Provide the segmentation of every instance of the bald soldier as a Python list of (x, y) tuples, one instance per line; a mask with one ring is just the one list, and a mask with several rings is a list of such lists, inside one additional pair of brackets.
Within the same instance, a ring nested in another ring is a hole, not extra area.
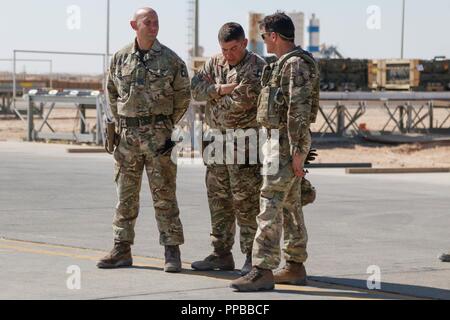
[(114, 249), (97, 263), (98, 268), (114, 268), (132, 265), (131, 246), (134, 242), (135, 234), (134, 229), (139, 210), (139, 196), (144, 168), (148, 177), (159, 234), (160, 244), (165, 247), (165, 261), (164, 272), (181, 272), (181, 262), (179, 246), (184, 242), (182, 223), (179, 218), (179, 210), (176, 198), (176, 165), (170, 159), (171, 136), (174, 126), (182, 117), (188, 107), (190, 96), (190, 84), (185, 63), (171, 50), (158, 41), (159, 22), (157, 13), (152, 8), (140, 8), (129, 23), (136, 34), (135, 41), (114, 54), (110, 66), (107, 85), (109, 103), (119, 130), (120, 141), (114, 152), (115, 166), (114, 178), (117, 186), (118, 203), (113, 221)]

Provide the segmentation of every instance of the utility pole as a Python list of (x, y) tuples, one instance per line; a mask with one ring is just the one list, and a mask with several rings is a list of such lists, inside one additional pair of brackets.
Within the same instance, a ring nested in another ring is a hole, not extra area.
[(104, 64), (104, 75), (103, 88), (106, 93), (106, 89), (107, 83), (106, 85), (107, 79), (107, 74), (109, 66), (110, 44), (110, 0), (107, 0), (107, 13), (106, 38), (106, 51), (105, 56), (103, 60)]
[(194, 54), (195, 57), (199, 56), (199, 0), (196, 0), (195, 3), (195, 27)]
[(403, 4), (402, 5), (402, 24), (401, 41), (401, 59), (405, 58), (404, 57), (404, 40), (405, 22), (405, 0), (402, 0)]

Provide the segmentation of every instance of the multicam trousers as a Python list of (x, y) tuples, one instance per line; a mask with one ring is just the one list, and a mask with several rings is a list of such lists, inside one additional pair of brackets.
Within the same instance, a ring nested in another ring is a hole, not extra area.
[(253, 242), (257, 227), (256, 218), (259, 212), (259, 192), (262, 178), (260, 174), (260, 165), (244, 165), (234, 164), (230, 165), (220, 164), (207, 165), (206, 182), (211, 219), (212, 232), (211, 233), (211, 241), (214, 248), (215, 252), (227, 252), (231, 250), (234, 242), (236, 227), (236, 221), (240, 228), (240, 247), (243, 254), (251, 254)]
[(146, 171), (152, 195), (156, 219), (159, 232), (161, 245), (181, 245), (184, 241), (182, 224), (179, 218), (179, 210), (176, 198), (176, 165), (171, 161), (170, 154), (160, 155), (158, 151), (163, 148), (167, 140), (171, 138), (171, 132), (169, 120), (150, 125), (124, 129), (121, 135), (121, 142), (114, 152), (115, 166), (115, 179), (117, 188), (118, 201), (113, 223), (114, 238), (116, 242), (125, 242), (133, 244), (135, 236), (134, 229), (139, 212), (139, 196), (143, 171)]
[(257, 218), (258, 228), (253, 245), (253, 254), (252, 252), (253, 265), (266, 269), (273, 269), (277, 268), (280, 262), (280, 247), (281, 233), (284, 228), (284, 247), (283, 245), (284, 258), (288, 261), (303, 263), (307, 258), (307, 252), (306, 250), (308, 238), (302, 210), (301, 193), (301, 178), (295, 177), (292, 167), (292, 158), (290, 154), (290, 148), (286, 130), (280, 130), (279, 153), (271, 156), (277, 156), (279, 161), (279, 169), (277, 173), (273, 175), (264, 175), (260, 198), (260, 212)]

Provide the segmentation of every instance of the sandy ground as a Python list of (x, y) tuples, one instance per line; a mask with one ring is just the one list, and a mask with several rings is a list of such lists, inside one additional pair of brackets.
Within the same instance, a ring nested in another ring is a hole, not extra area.
[(317, 161), (323, 163), (363, 162), (368, 163), (372, 163), (373, 167), (384, 168), (397, 168), (402, 167), (409, 168), (436, 167), (443, 168), (441, 167), (450, 168), (450, 146), (442, 146), (429, 148), (417, 145), (402, 145), (394, 147), (390, 146), (372, 147), (364, 145), (356, 145), (348, 148), (330, 148), (324, 149), (319, 147), (318, 151), (319, 155)]
[[(342, 147), (334, 145), (319, 146), (319, 156), (315, 162), (323, 163), (364, 162), (372, 163), (374, 167), (450, 167), (450, 146), (445, 146), (431, 147), (415, 145), (387, 146), (383, 146), (366, 143)], [(11, 116), (0, 115), (0, 140), (24, 140), (26, 136), (26, 123)], [(68, 132), (77, 131), (79, 127), (79, 123), (76, 119), (76, 110), (59, 109), (55, 109), (52, 113), (49, 123), (55, 131), (62, 132)], [(364, 123), (369, 130), (380, 130), (384, 125), (387, 119), (384, 111), (371, 109), (358, 122), (359, 124)], [(95, 110), (87, 110), (88, 128), (89, 131), (94, 129), (95, 121)], [(323, 122), (320, 118), (317, 125), (313, 125), (313, 131), (317, 131)], [(35, 126), (39, 127), (43, 120), (36, 117)], [(436, 122), (445, 118), (445, 112), (436, 118)], [(43, 131), (51, 132), (45, 124)]]

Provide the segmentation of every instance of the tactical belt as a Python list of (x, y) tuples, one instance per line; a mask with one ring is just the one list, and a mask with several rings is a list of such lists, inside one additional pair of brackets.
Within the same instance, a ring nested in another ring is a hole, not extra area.
[(120, 117), (120, 126), (121, 128), (145, 126), (150, 124), (154, 124), (157, 122), (163, 122), (163, 121), (168, 119), (168, 116), (160, 114), (158, 115), (147, 116), (139, 117)]

